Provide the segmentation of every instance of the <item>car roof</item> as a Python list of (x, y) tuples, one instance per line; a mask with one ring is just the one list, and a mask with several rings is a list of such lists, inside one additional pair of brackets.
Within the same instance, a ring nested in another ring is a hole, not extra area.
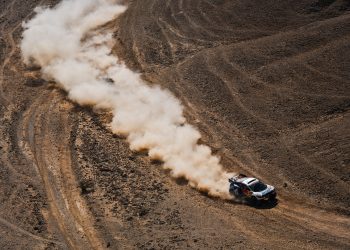
[(237, 181), (247, 185), (249, 185), (257, 181), (258, 181), (258, 179), (250, 177), (243, 177), (245, 178), (241, 178), (237, 180)]

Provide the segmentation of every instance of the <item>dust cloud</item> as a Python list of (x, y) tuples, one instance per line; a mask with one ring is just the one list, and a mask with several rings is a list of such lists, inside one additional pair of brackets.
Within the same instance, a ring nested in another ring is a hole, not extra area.
[(112, 112), (113, 118), (110, 127), (114, 133), (125, 135), (132, 151), (147, 150), (150, 158), (162, 161), (164, 169), (169, 169), (174, 177), (186, 178), (191, 186), (212, 196), (228, 199), (228, 179), (232, 174), (225, 172), (219, 162), (219, 157), (213, 156), (209, 146), (197, 144), (201, 134), (192, 126), (187, 123), (183, 115), (183, 108), (180, 102), (168, 91), (154, 85), (150, 86), (141, 79), (139, 74), (130, 70), (111, 53), (113, 45), (113, 31), (103, 26), (117, 17), (125, 11), (126, 7), (117, 1), (109, 0), (64, 0), (53, 8), (37, 7), (34, 18), (23, 24), (24, 30), (21, 48), (24, 62), (28, 65), (39, 65), (42, 70), (42, 74), (45, 79), (53, 80), (62, 88), (68, 92), (70, 99), (82, 105), (90, 105), (98, 109), (106, 109)]

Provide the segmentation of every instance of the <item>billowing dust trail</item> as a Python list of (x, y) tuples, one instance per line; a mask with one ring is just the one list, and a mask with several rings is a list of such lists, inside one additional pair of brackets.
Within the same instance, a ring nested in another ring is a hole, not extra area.
[(109, 110), (113, 115), (113, 119), (110, 125), (113, 132), (121, 135), (125, 135), (133, 150), (147, 150), (150, 157), (164, 162), (164, 168), (170, 169), (173, 176), (186, 178), (191, 186), (206, 192), (210, 195), (225, 198), (229, 198), (227, 178), (232, 174), (225, 172), (219, 162), (219, 158), (212, 155), (210, 148), (204, 145), (199, 145), (200, 134), (194, 127), (186, 123), (183, 113), (182, 105), (171, 93), (157, 86), (149, 86), (141, 79), (140, 75), (130, 70), (111, 53), (111, 49), (114, 45), (112, 31), (102, 26), (114, 19), (124, 11), (126, 7), (115, 1), (106, 0), (70, 1), (65, 0), (52, 9), (36, 8), (37, 15), (24, 25), (23, 40), (21, 46), (23, 56), (25, 63), (38, 65), (42, 67), (42, 73), (45, 78), (56, 81), (62, 88), (68, 92), (70, 99), (82, 105), (90, 105), (98, 109)]

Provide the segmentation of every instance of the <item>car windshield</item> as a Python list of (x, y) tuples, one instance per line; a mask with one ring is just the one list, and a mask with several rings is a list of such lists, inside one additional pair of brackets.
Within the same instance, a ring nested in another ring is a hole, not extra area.
[(263, 183), (259, 181), (255, 183), (250, 185), (251, 190), (255, 192), (259, 192), (265, 190), (267, 188), (266, 184)]

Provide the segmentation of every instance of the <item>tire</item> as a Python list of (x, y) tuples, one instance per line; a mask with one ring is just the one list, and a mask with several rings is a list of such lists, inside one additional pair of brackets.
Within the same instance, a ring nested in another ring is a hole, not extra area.
[(256, 198), (257, 197), (251, 196), (253, 197), (249, 197), (251, 198), (249, 199), (251, 204), (255, 206), (260, 205), (261, 201)]
[(276, 193), (271, 195), (270, 194), (269, 200), (271, 201), (275, 201), (276, 199)]

